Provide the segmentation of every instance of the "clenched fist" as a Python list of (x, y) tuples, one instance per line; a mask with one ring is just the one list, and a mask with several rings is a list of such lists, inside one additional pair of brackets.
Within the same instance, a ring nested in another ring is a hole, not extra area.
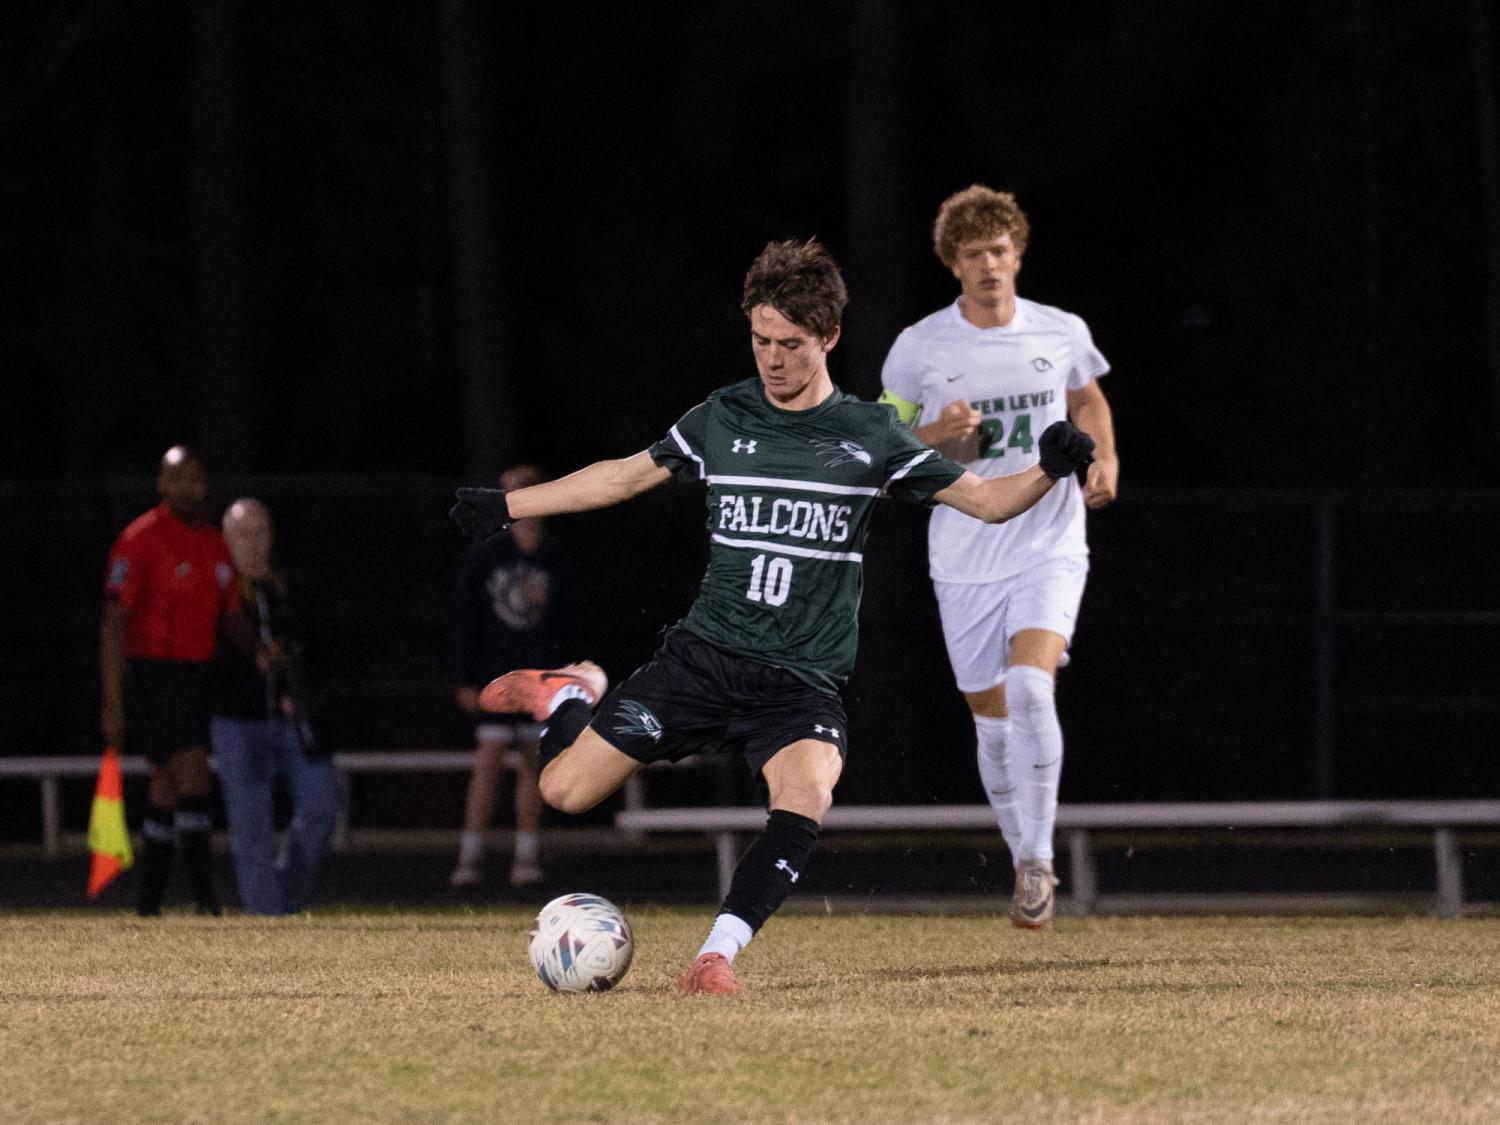
[(1094, 445), (1092, 438), (1068, 421), (1058, 421), (1047, 427), (1040, 439), (1040, 465), (1046, 475), (1056, 480), (1069, 476), (1079, 468), (1092, 462)]

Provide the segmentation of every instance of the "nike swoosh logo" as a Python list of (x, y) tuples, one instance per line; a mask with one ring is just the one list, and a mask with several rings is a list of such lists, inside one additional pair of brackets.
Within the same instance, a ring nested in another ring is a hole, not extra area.
[(1038, 764), (1033, 763), (1032, 768), (1039, 770), (1048, 768), (1060, 761), (1060, 756), (1044, 763)]
[(967, 373), (961, 372), (960, 373), (947, 376), (946, 381), (950, 383), (962, 377)]
[(1005, 796), (1015, 792), (1015, 787), (1010, 787), (1012, 788), (1001, 790), (989, 790), (990, 794), (994, 796)]
[(1034, 921), (1040, 919), (1046, 912), (1048, 902), (1044, 900), (1035, 910), (1029, 909), (1024, 905), (1020, 905), (1018, 912), (1027, 920)]

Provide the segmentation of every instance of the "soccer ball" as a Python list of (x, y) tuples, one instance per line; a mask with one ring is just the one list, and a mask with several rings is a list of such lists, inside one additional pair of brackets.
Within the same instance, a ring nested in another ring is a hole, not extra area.
[(567, 993), (600, 992), (613, 988), (623, 977), (631, 965), (634, 949), (633, 935), (629, 922), (614, 904), (599, 896), (581, 893), (559, 896), (542, 908), (531, 926), (529, 938), (530, 958), (540, 980), (552, 991)]

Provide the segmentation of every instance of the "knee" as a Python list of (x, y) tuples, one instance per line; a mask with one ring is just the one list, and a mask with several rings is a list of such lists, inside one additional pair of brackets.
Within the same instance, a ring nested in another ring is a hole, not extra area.
[(833, 802), (833, 788), (832, 784), (821, 782), (816, 782), (805, 789), (805, 804), (808, 809), (813, 810), (803, 813), (812, 819), (820, 821), (830, 808)]
[(552, 762), (540, 775), (537, 786), (546, 805), (561, 812), (574, 815), (587, 811), (593, 804), (577, 778), (569, 776), (566, 770), (557, 768), (560, 763)]
[(784, 809), (820, 821), (833, 803), (833, 782), (817, 777), (807, 777), (791, 780), (772, 795), (771, 807)]
[(1008, 718), (1006, 685), (1002, 683), (984, 691), (965, 694), (966, 701), (973, 716), (977, 718), (996, 719)]
[(970, 699), (969, 705), (972, 716), (977, 719), (989, 719), (1002, 720), (1008, 718), (1008, 712), (1006, 703), (1003, 697), (997, 702), (991, 701), (980, 702)]
[(1006, 688), (1010, 705), (1017, 714), (1035, 715), (1051, 711), (1055, 705), (1055, 682), (1053, 676), (1040, 667), (1028, 665), (1014, 665), (1008, 673)]

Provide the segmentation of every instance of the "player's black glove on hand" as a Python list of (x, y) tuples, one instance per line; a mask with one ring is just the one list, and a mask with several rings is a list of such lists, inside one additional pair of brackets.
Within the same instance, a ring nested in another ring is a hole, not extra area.
[(499, 537), (512, 523), (504, 489), (463, 487), (456, 490), (456, 503), (450, 510), (449, 516), (459, 527), (465, 536), (488, 543)]
[(1047, 427), (1040, 439), (1040, 464), (1045, 474), (1055, 480), (1061, 479), (1090, 464), (1093, 459), (1094, 442), (1089, 436), (1068, 421), (1058, 421)]

